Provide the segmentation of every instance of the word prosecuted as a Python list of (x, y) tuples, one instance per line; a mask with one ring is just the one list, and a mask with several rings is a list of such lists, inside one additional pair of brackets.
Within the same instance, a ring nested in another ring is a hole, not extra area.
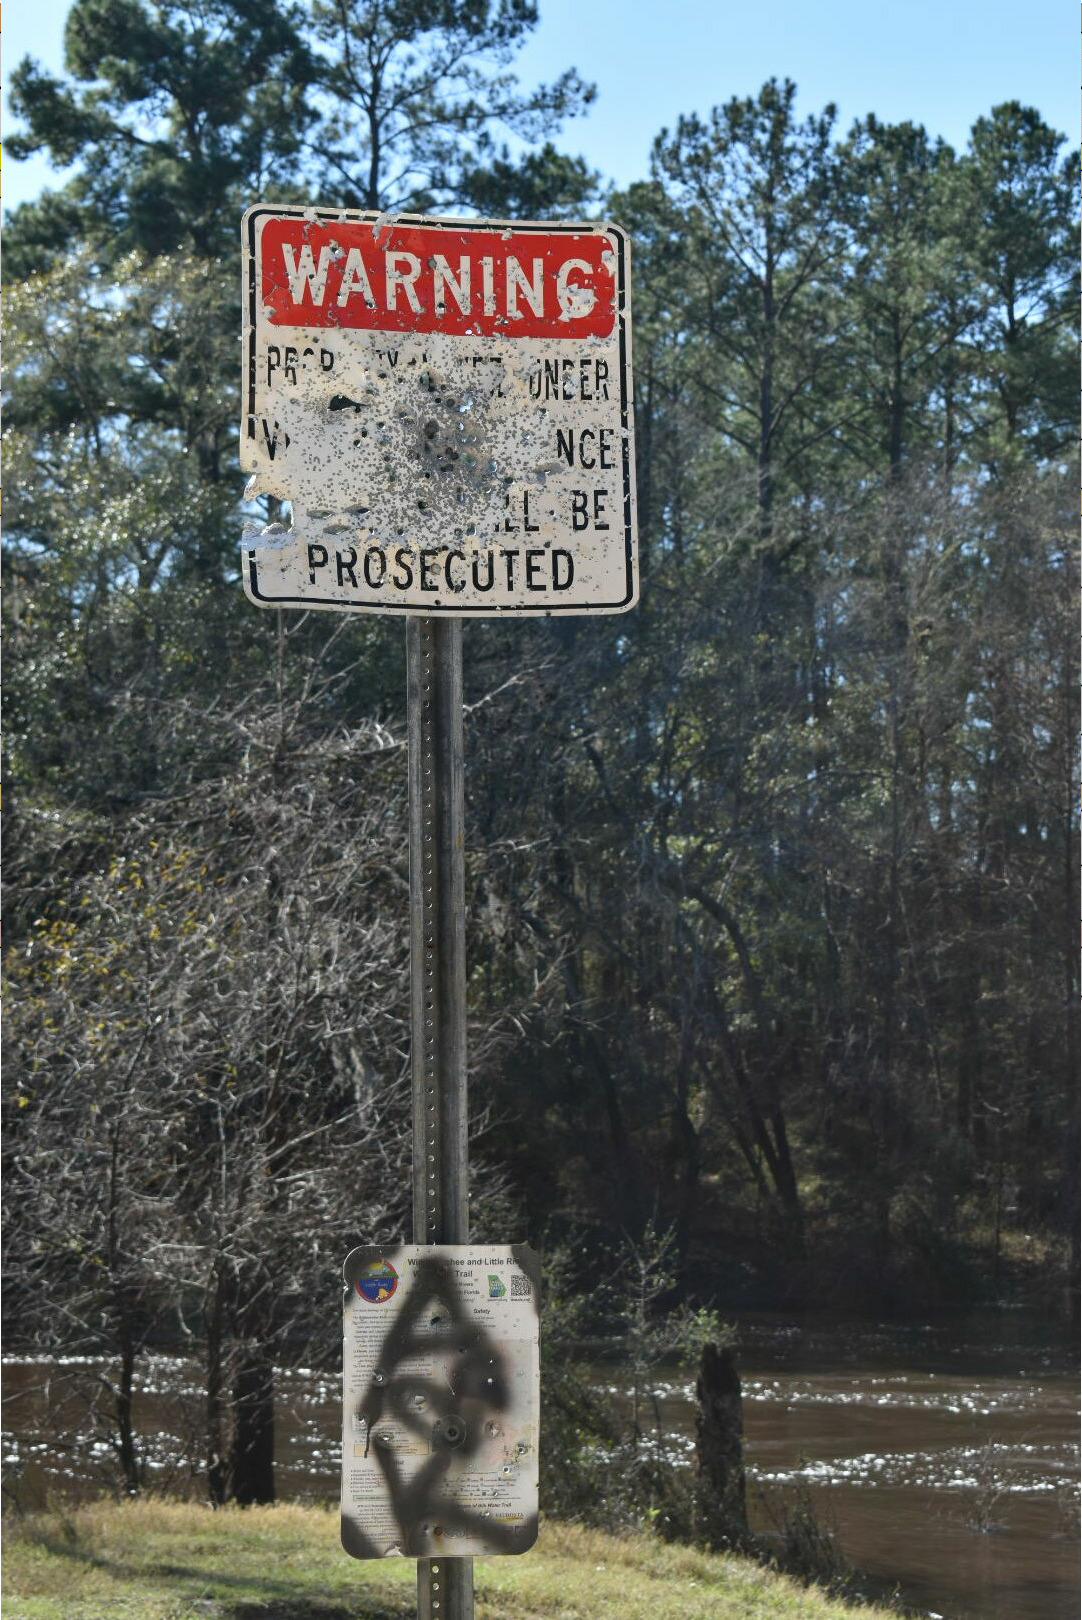
[(420, 224), (339, 220), (318, 223), (300, 216), (267, 218), (262, 226), (260, 292), (266, 319), (275, 326), (445, 333), (449, 335), (574, 338), (610, 336), (616, 320), (616, 272), (611, 244), (600, 234), (532, 231), (526, 244), (509, 231), (457, 230)]

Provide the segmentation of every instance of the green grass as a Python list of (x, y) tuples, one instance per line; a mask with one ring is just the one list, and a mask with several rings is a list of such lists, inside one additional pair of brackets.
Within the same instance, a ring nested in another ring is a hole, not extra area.
[[(2, 1612), (6, 1620), (397, 1620), (415, 1613), (415, 1565), (406, 1559), (359, 1563), (345, 1556), (338, 1542), (338, 1512), (299, 1505), (215, 1511), (188, 1503), (155, 1500), (121, 1504), (103, 1502), (68, 1511), (62, 1508), (5, 1520)], [(642, 1537), (616, 1538), (579, 1527), (545, 1523), (535, 1549), (519, 1557), (476, 1560), (477, 1620), (795, 1620), (840, 1620), (856, 1611), (741, 1558), (711, 1555)]]

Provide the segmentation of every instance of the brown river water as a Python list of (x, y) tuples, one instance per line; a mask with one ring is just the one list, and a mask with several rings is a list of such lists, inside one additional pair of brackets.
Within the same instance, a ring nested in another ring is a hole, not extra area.
[[(832, 1530), (871, 1597), (896, 1596), (911, 1612), (951, 1620), (1074, 1620), (1079, 1608), (1078, 1469), (1078, 1384), (1071, 1347), (1022, 1314), (999, 1311), (910, 1326), (745, 1316), (739, 1321), (750, 1514), (756, 1527), (769, 1530), (794, 1500), (810, 1503), (821, 1525)], [(112, 1475), (109, 1441), (88, 1416), (87, 1397), (101, 1364), (5, 1361), (3, 1457), (6, 1500), (33, 1507), (53, 1491), (74, 1495), (99, 1490)], [(281, 1496), (325, 1500), (338, 1496), (340, 1387), (337, 1376), (294, 1368), (280, 1373), (277, 1434), (278, 1486)], [(198, 1478), (172, 1459), (197, 1452), (201, 1401), (198, 1368), (190, 1361), (155, 1355), (143, 1361), (137, 1416), (151, 1480), (188, 1489)], [(694, 1419), (691, 1383), (671, 1376), (661, 1382), (662, 1410), (675, 1455), (691, 1456)], [(620, 1388), (619, 1368), (598, 1367), (597, 1382)]]

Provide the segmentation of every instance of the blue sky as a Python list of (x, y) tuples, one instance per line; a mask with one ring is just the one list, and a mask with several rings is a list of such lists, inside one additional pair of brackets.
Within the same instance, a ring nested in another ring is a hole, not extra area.
[[(540, 0), (541, 24), (516, 64), (524, 84), (550, 80), (570, 64), (598, 86), (598, 101), (585, 119), (566, 125), (562, 143), (621, 185), (646, 175), (652, 138), (684, 112), (703, 112), (735, 95), (753, 94), (770, 75), (795, 79), (803, 113), (837, 102), (842, 128), (870, 110), (889, 122), (910, 118), (961, 147), (974, 120), (1002, 100), (1017, 99), (1037, 107), (1048, 121), (1077, 144), (1079, 121), (1077, 9), (1065, 0), (903, 0), (894, 6), (867, 0), (764, 0), (753, 6), (728, 0)], [(3, 130), (12, 127), (6, 103), (9, 73), (28, 51), (56, 71), (62, 64), (62, 32), (70, 0), (6, 0), (0, 58), (4, 82)], [(5, 209), (35, 194), (54, 179), (43, 159), (17, 164), (5, 156), (0, 193)]]

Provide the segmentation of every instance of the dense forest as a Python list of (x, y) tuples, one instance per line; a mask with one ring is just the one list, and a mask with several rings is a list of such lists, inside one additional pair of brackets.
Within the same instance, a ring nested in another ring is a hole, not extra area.
[(516, 0), (75, 0), (59, 80), (26, 60), (13, 75), (14, 156), (44, 152), (71, 177), (7, 220), (5, 451), (5, 1260), (12, 1340), (47, 1351), (108, 1352), (117, 1468), (133, 1489), (141, 1474), (130, 1392), (147, 1345), (190, 1347), (205, 1368), (201, 1450), (212, 1496), (243, 1496), (279, 1361), (336, 1357), (339, 1265), (350, 1246), (402, 1235), (410, 1190), (403, 626), (374, 617), (257, 613), (239, 587), (239, 215), (254, 200), (529, 218), (615, 218), (631, 233), (642, 594), (637, 610), (618, 618), (466, 625), (469, 988), (474, 1232), (558, 1255), (561, 1299), (590, 1289), (614, 1245), (668, 1243), (657, 1306), (909, 1308), (1022, 1295), (1059, 1306), (1073, 1283), (1077, 1224), (1076, 527), (1077, 157), (1033, 108), (994, 106), (957, 152), (916, 125), (797, 115), (795, 85), (774, 80), (658, 134), (649, 175), (618, 195), (554, 140), (594, 94), (572, 68), (555, 84), (524, 90), (511, 66), (538, 8)]

